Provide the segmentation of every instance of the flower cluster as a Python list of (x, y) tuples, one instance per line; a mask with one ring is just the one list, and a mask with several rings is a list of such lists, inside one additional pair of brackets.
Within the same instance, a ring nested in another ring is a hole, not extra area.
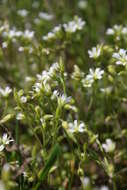
[(31, 31), (27, 29), (25, 31), (17, 30), (14, 26), (13, 28), (7, 31), (7, 30), (2, 33), (3, 37), (11, 39), (14, 39), (12, 40), (19, 38), (29, 39), (29, 40), (33, 39), (34, 35), (34, 31)]
[(59, 64), (57, 62), (53, 64), (52, 65), (49, 69), (49, 71), (44, 71), (40, 74), (37, 74), (37, 77), (38, 81), (34, 84), (33, 89), (35, 92), (40, 93), (41, 90), (46, 92), (50, 92), (51, 90), (51, 83), (53, 82), (55, 86), (57, 84), (57, 80), (56, 82), (52, 80), (55, 76), (56, 79), (56, 75), (60, 68)]
[(76, 16), (75, 20), (71, 21), (66, 24), (63, 24), (64, 30), (68, 33), (73, 33), (77, 31), (78, 30), (82, 30), (85, 24), (85, 20), (84, 22), (81, 18), (77, 17)]
[(95, 70), (90, 68), (89, 71), (89, 75), (88, 73), (84, 79), (82, 79), (82, 83), (84, 87), (89, 87), (87, 88), (91, 87), (94, 81), (102, 79), (103, 73), (104, 75), (104, 70), (99, 69), (101, 68), (96, 68)]
[(127, 27), (123, 27), (122, 25), (114, 25), (113, 28), (108, 28), (106, 32), (107, 35), (113, 35), (117, 34), (118, 35), (123, 34), (127, 34)]
[(54, 29), (45, 36), (42, 37), (42, 39), (46, 41), (51, 40), (57, 37), (58, 35), (56, 34), (59, 34), (62, 30), (63, 28), (65, 32), (69, 33), (73, 33), (79, 30), (82, 30), (85, 24), (85, 20), (84, 22), (81, 18), (77, 17), (76, 16), (75, 20), (69, 22), (62, 25), (61, 24), (55, 27), (54, 28)]

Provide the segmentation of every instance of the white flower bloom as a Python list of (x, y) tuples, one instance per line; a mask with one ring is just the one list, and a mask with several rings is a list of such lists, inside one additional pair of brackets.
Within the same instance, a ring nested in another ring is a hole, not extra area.
[(115, 25), (111, 28), (107, 29), (106, 34), (108, 35), (112, 35), (117, 34), (117, 35), (121, 34), (123, 27), (120, 25)]
[(20, 46), (18, 49), (19, 52), (23, 52), (24, 51), (24, 47)]
[(8, 136), (5, 132), (2, 137), (1, 139), (0, 137), (0, 151), (3, 151), (6, 145), (11, 144), (9, 143), (15, 141), (9, 137)]
[(102, 70), (99, 68), (97, 68), (94, 70), (90, 68), (89, 71), (89, 75), (88, 73), (84, 79), (81, 80), (83, 81), (81, 81), (83, 86), (89, 88), (90, 88), (95, 80), (100, 80), (102, 77), (104, 73), (104, 70)]
[(7, 42), (3, 42), (2, 44), (2, 48), (7, 48), (8, 44)]
[(56, 26), (55, 28), (54, 26), (54, 29), (46, 35), (41, 38), (46, 41), (51, 40), (55, 38), (56, 38), (58, 32), (59, 33), (61, 31), (62, 27), (63, 27), (65, 31), (69, 33), (73, 33), (77, 31), (77, 30), (81, 30), (85, 24), (85, 20), (84, 22), (81, 18), (77, 17), (76, 18), (74, 21), (71, 21), (65, 24)]
[(56, 77), (56, 73), (59, 69), (59, 65), (57, 62), (53, 64), (49, 69), (49, 71), (44, 71), (40, 74), (37, 74), (37, 77), (40, 82), (42, 82), (44, 86), (47, 85), (49, 85), (49, 83), (54, 76)]
[(94, 70), (90, 68), (89, 71), (89, 73), (86, 77), (87, 79), (92, 80), (100, 80), (102, 77), (104, 73), (104, 70), (102, 70), (99, 68), (97, 68)]
[(120, 49), (119, 52), (115, 53), (117, 52), (113, 53), (112, 57), (116, 59), (116, 64), (119, 65), (123, 65), (123, 66), (127, 65), (127, 51), (123, 49)]
[(20, 97), (21, 103), (26, 103), (27, 101), (27, 97), (23, 96)]
[(123, 27), (122, 32), (122, 34), (127, 34), (127, 27)]
[(45, 12), (40, 12), (39, 15), (40, 18), (48, 21), (52, 20), (54, 17), (54, 16)]
[(14, 27), (8, 31), (5, 31), (2, 33), (3, 37), (7, 37), (15, 40), (17, 38), (21, 37), (29, 39), (32, 39), (34, 36), (34, 31), (25, 30), (23, 33), (23, 31), (19, 31)]
[(53, 100), (57, 98), (58, 98), (59, 94), (60, 93), (56, 90), (54, 90), (52, 95), (51, 98)]
[(57, 98), (59, 107), (60, 106), (64, 106), (66, 104), (70, 103), (72, 99), (72, 97), (67, 97), (66, 95), (62, 94), (63, 95), (59, 95)]
[(23, 37), (28, 39), (32, 39), (34, 36), (34, 31), (25, 30), (23, 34)]
[(107, 29), (106, 34), (109, 35), (114, 35), (115, 32), (114, 31), (112, 28), (108, 28), (110, 29)]
[(49, 72), (45, 71), (43, 71), (41, 75), (39, 74), (37, 74), (37, 79), (38, 77), (39, 81), (43, 82), (45, 85), (49, 80), (50, 82), (51, 78)]
[(68, 130), (71, 134), (72, 133), (78, 132), (83, 133), (85, 129), (85, 124), (83, 122), (79, 122), (76, 120), (74, 120), (73, 124), (72, 122), (68, 123)]
[(53, 33), (55, 33), (55, 34), (61, 31), (61, 24), (59, 25), (54, 27), (53, 31), (52, 29)]
[(40, 92), (42, 88), (42, 84), (38, 82), (34, 84), (33, 88), (35, 92)]
[(47, 32), (49, 33), (41, 38), (46, 41), (54, 39), (61, 30), (62, 26), (60, 25), (56, 26), (55, 26), (51, 32)]
[(50, 67), (49, 71), (49, 75), (52, 77), (56, 74), (57, 70), (58, 72), (60, 68), (58, 63), (57, 62), (55, 63)]
[(23, 33), (22, 31), (17, 31), (15, 27), (14, 27), (8, 31), (3, 32), (2, 36), (3, 35), (4, 37), (13, 38), (20, 37), (24, 34)]
[(106, 143), (102, 144), (103, 149), (104, 147), (105, 152), (113, 152), (114, 151), (116, 146), (115, 143), (116, 142), (114, 142), (110, 139), (106, 139)]
[(8, 86), (4, 89), (3, 90), (0, 86), (0, 94), (4, 97), (8, 97), (9, 95), (12, 91), (12, 89)]
[(17, 11), (18, 15), (20, 15), (22, 17), (26, 17), (28, 15), (28, 11), (25, 9), (21, 9)]
[(101, 46), (96, 46), (98, 47), (94, 47), (90, 50), (88, 50), (89, 57), (91, 58), (95, 58), (95, 59), (99, 57), (101, 54)]
[(109, 35), (116, 35), (116, 39), (119, 40), (120, 39), (120, 35), (126, 35), (127, 33), (127, 27), (123, 27), (122, 25), (115, 25), (111, 28), (107, 29), (106, 34)]
[(77, 30), (81, 30), (84, 26), (85, 24), (85, 20), (84, 22), (81, 18), (77, 17), (74, 21), (71, 21), (66, 24), (63, 24), (63, 26), (66, 32), (71, 33), (73, 33), (77, 31)]
[(90, 88), (92, 85), (94, 81), (93, 79), (86, 76), (86, 78), (84, 79), (82, 79), (82, 83), (83, 87)]
[(50, 31), (47, 35), (42, 37), (43, 40), (47, 41), (48, 40), (53, 40), (51, 39), (55, 38), (55, 33), (51, 32)]
[(23, 120), (25, 118), (24, 114), (20, 113), (18, 113), (16, 117), (17, 120)]

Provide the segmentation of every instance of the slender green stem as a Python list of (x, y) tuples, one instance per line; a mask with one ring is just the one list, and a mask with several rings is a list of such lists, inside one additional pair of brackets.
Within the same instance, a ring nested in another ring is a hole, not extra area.
[(35, 131), (34, 133), (33, 127), (30, 125), (29, 125), (35, 137), (39, 144), (41, 148), (43, 147), (41, 142), (39, 138), (36, 133)]

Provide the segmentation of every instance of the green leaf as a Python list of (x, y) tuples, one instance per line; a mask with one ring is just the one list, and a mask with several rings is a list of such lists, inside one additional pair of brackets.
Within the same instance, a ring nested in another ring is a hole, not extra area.
[(56, 144), (53, 149), (46, 163), (44, 168), (43, 169), (40, 173), (39, 177), (39, 181), (36, 186), (35, 189), (36, 190), (38, 189), (42, 181), (44, 181), (50, 170), (54, 164), (58, 157), (60, 153), (60, 148), (59, 144)]

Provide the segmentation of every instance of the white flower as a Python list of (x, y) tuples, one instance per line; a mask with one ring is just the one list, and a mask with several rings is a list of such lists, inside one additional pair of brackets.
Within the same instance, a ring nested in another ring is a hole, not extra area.
[(90, 50), (88, 50), (89, 57), (91, 58), (95, 58), (95, 59), (99, 57), (101, 54), (101, 46), (96, 46), (98, 47), (94, 47)]
[(106, 139), (106, 143), (102, 144), (103, 149), (104, 147), (105, 152), (113, 152), (114, 151), (116, 146), (115, 143), (116, 142), (114, 142), (110, 139)]
[(73, 33), (77, 31), (77, 30), (81, 30), (84, 26), (85, 24), (85, 20), (84, 22), (81, 18), (77, 17), (75, 20), (71, 21), (66, 24), (63, 24), (63, 26), (66, 32), (71, 33)]
[(17, 11), (18, 15), (20, 15), (22, 17), (26, 17), (28, 15), (28, 11), (25, 9), (21, 9)]
[(88, 73), (84, 79), (81, 80), (83, 81), (81, 81), (83, 86), (89, 88), (90, 88), (95, 80), (100, 80), (102, 77), (104, 73), (104, 70), (99, 69), (101, 68), (96, 68), (95, 70), (90, 68), (89, 71), (89, 75)]
[(5, 132), (2, 137), (1, 139), (0, 137), (0, 151), (3, 151), (6, 145), (11, 144), (9, 143), (15, 141), (9, 137), (8, 136)]
[(107, 29), (106, 34), (109, 35), (113, 35), (115, 33), (113, 29), (112, 28), (108, 28), (110, 29)]
[(50, 67), (49, 71), (49, 75), (52, 77), (56, 74), (57, 70), (58, 72), (60, 68), (58, 63), (57, 62), (55, 63)]
[(25, 118), (24, 114), (20, 113), (18, 113), (16, 117), (17, 120), (23, 120)]
[(78, 132), (83, 133), (85, 129), (85, 124), (83, 122), (79, 122), (76, 120), (75, 119), (73, 123), (71, 122), (72, 123), (68, 123), (68, 130), (71, 134), (72, 133)]
[(122, 32), (122, 34), (127, 34), (127, 27), (123, 27)]
[(53, 33), (55, 33), (56, 34), (61, 31), (61, 24), (57, 25), (59, 26), (55, 26), (53, 30), (52, 29)]
[(62, 107), (63, 106), (66, 104), (70, 103), (72, 99), (72, 97), (67, 97), (66, 95), (62, 94), (63, 95), (59, 95), (57, 98), (58, 102), (58, 105)]
[(28, 39), (32, 39), (34, 36), (34, 31), (25, 30), (23, 34), (23, 37)]
[(116, 35), (116, 39), (119, 40), (120, 40), (120, 35), (124, 35), (123, 36), (127, 34), (127, 27), (123, 27), (122, 25), (115, 25), (111, 28), (107, 29), (106, 34), (109, 35)]
[(109, 35), (114, 35), (115, 34), (120, 35), (122, 32), (123, 27), (120, 25), (114, 25), (113, 28), (111, 28), (107, 29), (106, 34)]
[(85, 24), (85, 20), (84, 22), (81, 18), (77, 17), (76, 17), (74, 21), (71, 21), (62, 25), (57, 25), (59, 26), (54, 27), (54, 29), (46, 35), (41, 38), (46, 41), (51, 40), (56, 38), (57, 34), (61, 31), (62, 27), (63, 27), (65, 31), (69, 33), (73, 33), (77, 31), (77, 30), (81, 30)]
[(35, 92), (40, 92), (42, 88), (42, 84), (38, 82), (34, 84), (33, 88)]
[(23, 52), (24, 51), (24, 47), (20, 46), (18, 49), (19, 52)]
[(86, 78), (84, 79), (82, 79), (82, 83), (83, 87), (85, 87), (90, 88), (92, 85), (94, 81), (93, 79), (86, 76)]
[(123, 49), (120, 49), (119, 52), (115, 53), (117, 52), (113, 53), (112, 57), (116, 59), (116, 63), (117, 65), (121, 65), (125, 66), (127, 63), (127, 51)]
[(55, 33), (51, 32), (50, 31), (47, 35), (42, 37), (43, 40), (47, 41), (48, 40), (53, 40), (51, 39), (55, 38)]
[(89, 74), (85, 77), (90, 80), (94, 79), (92, 80), (98, 80), (96, 79), (100, 80), (102, 77), (104, 73), (104, 70), (99, 69), (101, 68), (96, 68), (95, 70), (90, 68), (89, 70)]
[(60, 25), (56, 26), (55, 26), (51, 32), (47, 32), (49, 33), (41, 38), (46, 41), (51, 40), (55, 38), (56, 38), (57, 34), (61, 31), (62, 26)]
[(38, 77), (39, 81), (43, 82), (45, 84), (49, 81), (50, 81), (51, 78), (49, 72), (45, 71), (43, 71), (41, 75), (39, 74), (37, 74), (37, 79)]
[(8, 43), (7, 42), (3, 42), (2, 44), (2, 48), (7, 48), (8, 47)]
[(3, 32), (3, 36), (5, 37), (12, 38), (20, 37), (24, 34), (23, 33), (22, 31), (17, 31), (15, 27), (14, 27), (8, 31)]
[(9, 95), (12, 91), (12, 89), (8, 86), (4, 89), (3, 90), (0, 86), (0, 94), (4, 97), (8, 97)]
[(22, 31), (16, 31), (18, 30), (14, 27), (8, 31), (5, 31), (2, 33), (3, 37), (7, 37), (12, 39), (15, 40), (17, 38), (21, 37), (29, 39), (32, 39), (34, 36), (34, 31), (25, 30), (24, 32)]
[(40, 18), (48, 21), (52, 20), (54, 17), (54, 16), (45, 12), (40, 12), (39, 15)]
[(27, 97), (23, 96), (20, 97), (21, 103), (26, 103), (27, 101)]
[(52, 95), (51, 98), (53, 100), (57, 98), (58, 98), (59, 94), (60, 93), (56, 90), (54, 90)]

